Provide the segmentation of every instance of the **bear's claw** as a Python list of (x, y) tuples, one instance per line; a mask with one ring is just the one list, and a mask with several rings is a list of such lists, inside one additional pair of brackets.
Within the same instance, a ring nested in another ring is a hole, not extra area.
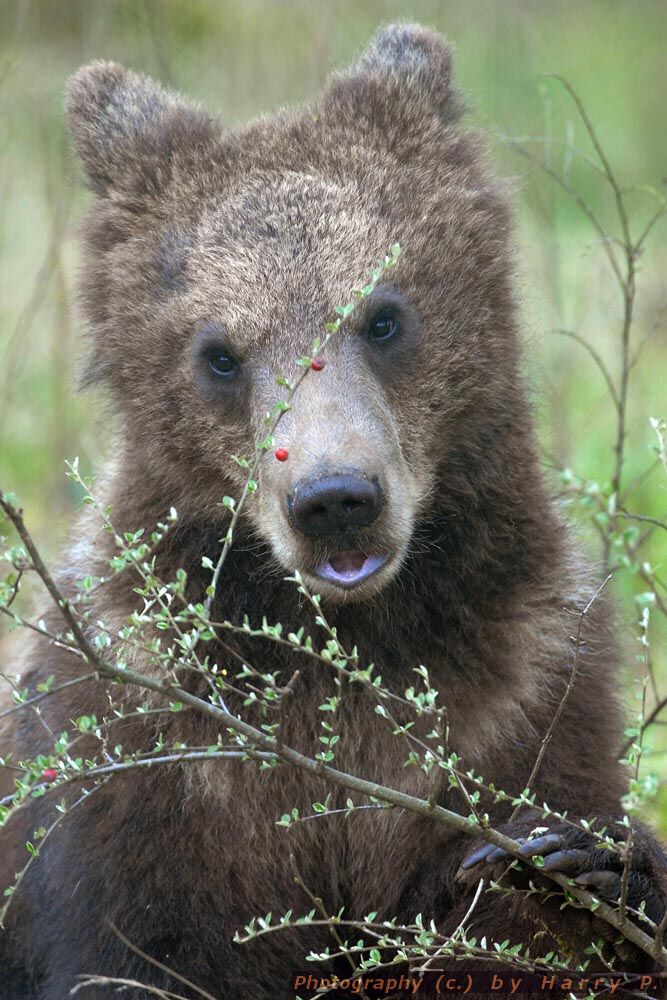
[(578, 884), (590, 889), (597, 894), (616, 901), (620, 896), (621, 890), (621, 878), (619, 874), (613, 871), (607, 870), (585, 872), (576, 876), (574, 881)]
[[(575, 953), (578, 943), (585, 940), (603, 939), (608, 953), (605, 961), (620, 962), (624, 971), (647, 968), (647, 955), (594, 913), (579, 909), (562, 914), (562, 901), (553, 882), (545, 876), (558, 871), (578, 885), (614, 906), (618, 904), (623, 892), (623, 878), (627, 880), (626, 901), (632, 920), (648, 933), (647, 921), (657, 926), (663, 918), (667, 898), (665, 870), (661, 855), (656, 854), (651, 841), (639, 824), (634, 828), (630, 868), (624, 877), (625, 860), (622, 852), (597, 840), (586, 831), (568, 823), (528, 840), (525, 821), (509, 824), (499, 829), (520, 845), (516, 860), (505, 851), (490, 844), (479, 845), (464, 857), (457, 878), (464, 884), (480, 878), (485, 866), (505, 865), (498, 874), (491, 869), (491, 877), (511, 882), (513, 887), (521, 890), (538, 889), (544, 894), (530, 897), (539, 908), (540, 919), (557, 943), (572, 941)], [(627, 830), (610, 821), (605, 828), (618, 843), (627, 835)], [(509, 864), (514, 860), (530, 861), (539, 856), (544, 860), (538, 865)], [(637, 914), (641, 909), (645, 916)]]
[[(541, 855), (544, 859), (538, 870), (544, 872), (560, 872), (572, 877), (575, 883), (608, 900), (617, 901), (621, 893), (621, 873), (611, 868), (593, 868), (593, 864), (621, 865), (621, 861), (611, 853), (587, 850), (580, 847), (567, 846), (572, 839), (572, 833), (567, 834), (551, 832), (528, 840), (517, 836), (516, 841), (522, 845), (518, 852), (520, 858), (531, 859)], [(508, 852), (491, 844), (485, 844), (468, 855), (461, 864), (461, 873), (484, 863), (491, 864), (513, 860)]]
[[(576, 874), (575, 881), (579, 884), (588, 886), (607, 896), (620, 890), (620, 877), (613, 871), (587, 871), (586, 867), (591, 861), (590, 852), (576, 848), (565, 848), (563, 835), (550, 833), (527, 841), (523, 838), (516, 838), (521, 845), (518, 853), (521, 858), (531, 859), (541, 855), (545, 859), (539, 870), (546, 872), (557, 871), (568, 874)], [(487, 844), (467, 856), (460, 867), (465, 871), (483, 862), (492, 864), (511, 859), (511, 855), (503, 849)]]
[(550, 833), (525, 842), (519, 851), (520, 857), (532, 858), (538, 855), (546, 855), (556, 850), (562, 846), (562, 837), (558, 834)]
[(590, 862), (590, 856), (587, 852), (575, 849), (556, 851), (546, 856), (540, 870), (548, 872), (553, 871), (558, 871), (569, 874), (574, 872), (581, 873), (584, 866)]

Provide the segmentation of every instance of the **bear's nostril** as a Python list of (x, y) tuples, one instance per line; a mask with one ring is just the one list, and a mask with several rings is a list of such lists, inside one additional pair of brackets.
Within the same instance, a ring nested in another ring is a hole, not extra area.
[(343, 509), (347, 512), (351, 512), (361, 507), (365, 506), (365, 501), (345, 500), (342, 504)]
[(288, 510), (291, 522), (295, 528), (303, 534), (317, 536), (346, 532), (373, 524), (382, 510), (384, 499), (376, 478), (370, 479), (359, 472), (333, 475), (299, 484), (288, 501)]

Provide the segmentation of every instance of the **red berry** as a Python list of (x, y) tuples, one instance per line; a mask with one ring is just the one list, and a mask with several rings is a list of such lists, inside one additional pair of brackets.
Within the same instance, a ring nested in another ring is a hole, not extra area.
[(288, 459), (289, 453), (287, 449), (282, 447), (278, 447), (275, 452), (275, 457), (278, 461), (283, 462)]
[(42, 777), (44, 781), (50, 782), (54, 781), (57, 777), (57, 771), (52, 768), (46, 768), (42, 773)]
[(320, 356), (314, 356), (311, 361), (311, 366), (312, 370), (316, 371), (320, 371), (324, 368), (325, 364), (325, 360)]

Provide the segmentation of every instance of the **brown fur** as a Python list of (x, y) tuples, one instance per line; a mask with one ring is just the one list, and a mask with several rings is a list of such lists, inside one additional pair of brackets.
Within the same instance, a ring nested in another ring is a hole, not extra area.
[[(227, 565), (214, 616), (317, 627), (283, 576), (296, 567), (323, 596), (340, 636), (399, 693), (412, 682), (411, 668), (423, 662), (449, 711), (452, 743), (469, 767), (510, 791), (522, 790), (571, 672), (573, 620), (596, 589), (570, 543), (542, 480), (519, 362), (508, 210), (502, 186), (486, 168), (477, 138), (459, 126), (460, 104), (451, 87), (451, 51), (436, 34), (410, 25), (383, 28), (358, 63), (331, 78), (322, 97), (300, 111), (279, 113), (232, 132), (143, 77), (106, 62), (85, 67), (69, 83), (68, 119), (94, 196), (85, 231), (83, 294), (92, 340), (86, 379), (106, 385), (121, 420), (117, 452), (101, 490), (120, 529), (150, 528), (175, 505), (180, 525), (158, 553), (163, 575), (185, 566), (193, 598), (209, 582), (200, 558), (216, 557), (223, 528), (220, 499), (240, 492), (245, 477), (229, 454), (250, 454), (264, 415), (282, 392), (275, 385), (378, 259), (398, 240), (405, 256), (327, 347), (325, 371), (308, 377), (277, 434), (290, 459), (263, 461), (259, 491)], [(305, 813), (328, 789), (284, 767), (260, 773), (254, 764), (210, 763), (128, 774), (99, 790), (53, 834), (13, 904), (0, 963), (9, 1000), (62, 1000), (82, 971), (121, 975), (161, 984), (161, 974), (124, 947), (107, 928), (110, 918), (132, 942), (222, 999), (288, 997), (290, 976), (309, 947), (329, 944), (328, 936), (286, 932), (242, 948), (231, 943), (232, 934), (254, 915), (311, 908), (294, 881), (294, 869), (333, 912), (342, 906), (355, 919), (372, 909), (410, 921), (418, 911), (452, 928), (470, 903), (469, 889), (454, 879), (469, 842), (410, 814), (371, 811), (305, 823), (286, 833), (274, 821), (294, 805)], [(578, 816), (619, 817), (624, 778), (619, 766), (620, 716), (615, 694), (616, 655), (602, 599), (586, 621), (577, 682), (538, 776), (538, 799)], [(351, 593), (317, 580), (312, 571), (327, 545), (298, 534), (290, 523), (284, 498), (300, 481), (352, 466), (379, 477), (387, 502), (377, 523), (357, 536), (358, 548), (374, 546), (390, 555), (386, 567)], [(406, 752), (360, 688), (349, 687), (343, 699), (337, 767), (419, 794), (426, 792), (421, 771), (403, 767)], [(307, 753), (318, 751), (318, 705), (335, 690), (329, 671), (261, 640), (236, 644), (237, 651), (286, 680), (301, 669), (288, 711), (286, 741)], [(216, 741), (215, 726), (190, 713), (126, 723), (117, 738), (126, 748), (149, 745), (157, 732), (201, 746)], [(102, 572), (114, 544), (87, 512), (59, 576), (66, 590), (88, 571)], [(44, 717), (57, 733), (79, 714), (105, 714), (107, 699), (135, 697), (101, 683), (72, 688), (44, 703)], [(512, 911), (495, 896), (482, 910), (480, 930), (498, 939), (525, 940), (543, 929), (544, 914), (530, 901)], [(211, 322), (245, 368), (233, 388), (219, 388), (203, 370), (194, 346)], [(24, 841), (50, 808), (48, 796), (1, 831), (0, 882), (7, 883), (21, 862)], [(80, 660), (36, 641), (21, 668), (25, 686), (50, 673), (63, 680), (84, 670)], [(369, 344), (363, 331), (379, 301), (400, 294), (407, 328), (390, 348)], [(92, 616), (119, 628), (138, 601), (126, 574), (101, 590)], [(4, 741), (21, 758), (49, 747), (34, 713), (16, 713)], [(661, 899), (659, 850), (648, 841), (636, 861)], [(451, 788), (440, 799), (461, 812), (465, 804)], [(237, 664), (221, 647), (212, 653), (232, 673)], [(503, 824), (510, 810), (493, 806), (493, 819)], [(343, 803), (348, 794), (333, 788), (332, 801)]]

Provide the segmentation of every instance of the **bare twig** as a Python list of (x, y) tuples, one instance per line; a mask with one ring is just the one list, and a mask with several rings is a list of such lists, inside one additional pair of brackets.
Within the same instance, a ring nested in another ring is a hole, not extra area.
[(604, 379), (616, 410), (618, 411), (620, 404), (617, 392), (610, 373), (599, 352), (583, 337), (574, 331), (557, 328), (550, 332), (568, 337), (581, 345), (591, 356), (595, 362)]
[(85, 973), (78, 977), (83, 980), (69, 992), (72, 997), (81, 990), (88, 987), (107, 986), (118, 986), (124, 989), (128, 987), (146, 992), (163, 1000), (187, 1000), (183, 995), (134, 980), (118, 977), (112, 977)]
[(667, 521), (652, 517), (652, 516), (638, 514), (629, 512), (625, 510), (617, 510), (617, 516), (631, 520), (648, 523), (667, 531)]
[(50, 688), (47, 690), (29, 699), (17, 703), (11, 707), (0, 712), (0, 719), (21, 710), (35, 705), (50, 696), (73, 686), (95, 679), (97, 675), (93, 672), (80, 677), (74, 678), (68, 681)]
[[(328, 924), (331, 935), (340, 949), (344, 953), (353, 975), (358, 971), (352, 957), (348, 952), (345, 944), (338, 931), (321, 898), (315, 895), (305, 883), (300, 875), (295, 869), (294, 881), (304, 892), (316, 910)], [(295, 859), (293, 855), (289, 855), (293, 866), (295, 868)], [(367, 998), (367, 992), (362, 989), (360, 995)]]
[[(561, 717), (566, 704), (572, 692), (578, 671), (582, 629), (584, 621), (591, 608), (611, 578), (610, 573), (600, 585), (583, 610), (578, 613), (578, 621), (573, 662), (568, 683), (550, 724), (541, 742), (539, 751), (526, 785), (527, 794), (529, 794), (541, 767), (545, 755)], [(515, 819), (522, 807), (518, 805), (512, 813), (511, 820)]]
[(165, 972), (184, 985), (188, 986), (206, 1000), (220, 1000), (204, 990), (188, 979), (149, 955), (132, 943), (117, 927), (110, 919), (108, 924), (113, 932), (126, 947), (152, 965)]
[[(459, 936), (465, 932), (467, 923), (476, 908), (485, 885), (485, 881), (482, 877), (478, 883), (472, 900), (466, 912), (459, 922), (447, 941), (446, 946), (449, 947)], [(424, 964), (415, 968), (414, 972), (418, 974), (423, 974), (437, 961), (442, 957), (442, 949), (439, 949), (423, 963)]]

